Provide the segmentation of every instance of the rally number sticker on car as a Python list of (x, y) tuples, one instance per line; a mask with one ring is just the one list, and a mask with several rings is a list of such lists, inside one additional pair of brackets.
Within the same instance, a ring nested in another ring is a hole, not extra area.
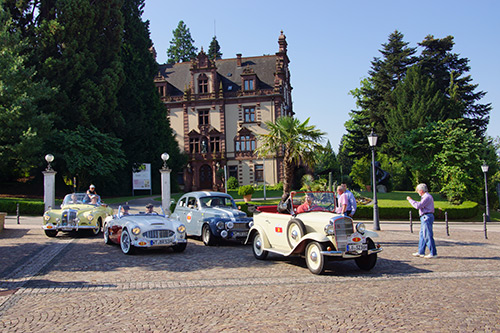
[(188, 213), (186, 218), (187, 222), (190, 222), (192, 218), (192, 213)]

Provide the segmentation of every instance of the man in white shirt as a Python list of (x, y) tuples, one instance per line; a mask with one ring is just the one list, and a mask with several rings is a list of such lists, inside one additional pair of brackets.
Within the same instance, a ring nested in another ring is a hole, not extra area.
[(355, 212), (357, 208), (357, 205), (356, 200), (352, 192), (347, 189), (347, 185), (344, 183), (340, 185), (344, 188), (344, 192), (346, 195), (350, 204), (351, 210), (350, 214), (348, 215), (351, 217), (353, 217)]

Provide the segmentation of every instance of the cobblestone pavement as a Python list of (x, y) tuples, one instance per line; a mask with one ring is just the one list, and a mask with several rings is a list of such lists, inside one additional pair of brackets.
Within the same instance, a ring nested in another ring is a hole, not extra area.
[(389, 331), (500, 331), (500, 224), (490, 226), (485, 240), (482, 224), (451, 224), (448, 237), (443, 224), (435, 224), (435, 235), (439, 258), (430, 260), (410, 256), (417, 248), (419, 225), (414, 225), (414, 233), (410, 233), (408, 224), (382, 222), (378, 240), (384, 248), (374, 269), (369, 272), (361, 272), (353, 261), (332, 262), (324, 276), (311, 275), (302, 258), (287, 258), (271, 255), (264, 261), (255, 260), (250, 246), (230, 243), (208, 248), (198, 240), (190, 239), (185, 253), (162, 250), (141, 251), (133, 256), (124, 256), (118, 246), (105, 245), (101, 236), (91, 237), (60, 233), (55, 239), (46, 237), (40, 227), (40, 218), (21, 218), (19, 225), (14, 218), (7, 219), (6, 228), (0, 235), (0, 331), (5, 332), (96, 332), (113, 330), (119, 332), (216, 332), (255, 331), (272, 332)]

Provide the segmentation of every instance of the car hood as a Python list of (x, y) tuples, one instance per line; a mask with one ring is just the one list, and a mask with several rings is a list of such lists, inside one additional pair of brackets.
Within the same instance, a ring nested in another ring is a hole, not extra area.
[(214, 216), (226, 218), (244, 218), (248, 216), (243, 212), (229, 207), (215, 207), (213, 208), (205, 208), (203, 212), (205, 216)]
[(120, 223), (125, 224), (133, 224), (142, 228), (168, 229), (174, 230), (180, 224), (178, 221), (158, 215), (149, 215), (146, 214), (142, 215), (135, 215), (123, 217), (120, 219)]
[(61, 214), (64, 211), (70, 209), (78, 211), (79, 213), (89, 211), (91, 211), (97, 208), (96, 206), (84, 204), (72, 204), (63, 206), (59, 209), (51, 209), (50, 212), (53, 213), (57, 214), (57, 213)]

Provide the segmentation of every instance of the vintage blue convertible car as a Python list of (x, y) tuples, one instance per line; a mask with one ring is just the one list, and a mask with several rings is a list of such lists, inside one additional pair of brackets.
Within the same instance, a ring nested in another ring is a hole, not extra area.
[(191, 236), (201, 236), (205, 245), (215, 245), (217, 241), (222, 239), (243, 241), (246, 239), (249, 230), (253, 224), (253, 219), (248, 217), (244, 212), (238, 210), (233, 199), (229, 194), (218, 192), (210, 192), (201, 191), (197, 192), (191, 192), (182, 196), (177, 203), (171, 218), (178, 220), (186, 226), (186, 233)]

